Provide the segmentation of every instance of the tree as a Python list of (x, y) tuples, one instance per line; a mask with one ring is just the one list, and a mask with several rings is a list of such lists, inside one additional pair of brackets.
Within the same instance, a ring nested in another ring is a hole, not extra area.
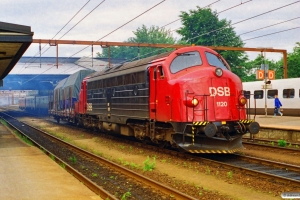
[[(300, 42), (296, 42), (296, 46), (293, 48), (293, 52), (292, 53), (288, 53), (287, 58), (287, 62), (288, 78), (293, 78), (300, 77), (300, 73), (299, 69), (300, 63)], [(278, 63), (279, 68), (276, 74), (276, 78), (283, 78), (283, 60), (281, 59)]]
[[(227, 21), (226, 19), (219, 20), (217, 12), (213, 11), (209, 8), (203, 9), (199, 7), (195, 10), (190, 10), (189, 13), (185, 12), (181, 12), (180, 16), (183, 26), (176, 32), (183, 36), (181, 40), (191, 44), (207, 46), (224, 46), (239, 47), (243, 47), (244, 44), (240, 37), (236, 35), (234, 29), (231, 25), (231, 21)], [(246, 76), (245, 72), (241, 70), (240, 66), (244, 64), (248, 59), (244, 52), (234, 51), (218, 51), (226, 60), (231, 67), (233, 72), (242, 77)]]
[[(134, 33), (135, 37), (131, 37), (126, 41), (124, 42), (137, 43), (151, 43), (155, 44), (159, 43), (164, 44), (174, 44), (176, 41), (171, 34), (169, 30), (165, 30), (164, 28), (160, 28), (156, 26), (152, 26), (148, 28), (144, 25), (142, 25), (142, 27), (137, 29)], [(159, 49), (155, 48), (143, 47), (131, 47), (123, 46), (121, 47), (112, 47), (110, 48), (110, 52), (111, 58), (124, 58), (128, 60), (135, 59), (137, 59), (139, 54), (141, 58), (148, 57), (154, 55), (165, 52), (170, 51), (170, 48)], [(108, 49), (104, 48), (102, 54), (98, 53), (97, 52), (98, 57), (103, 57), (107, 58), (108, 56)]]
[(245, 82), (258, 80), (256, 78), (256, 70), (261, 69), (261, 65), (264, 64), (268, 65), (270, 70), (274, 70), (276, 72), (275, 74), (277, 75), (278, 68), (278, 63), (272, 60), (266, 59), (262, 56), (264, 55), (259, 54), (254, 60), (248, 61), (244, 63), (243, 67), (245, 72), (246, 72), (247, 76), (243, 77), (242, 76), (242, 81)]

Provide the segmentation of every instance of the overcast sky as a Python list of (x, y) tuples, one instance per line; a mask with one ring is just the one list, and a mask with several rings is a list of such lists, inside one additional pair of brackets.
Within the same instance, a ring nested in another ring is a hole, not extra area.
[[(296, 42), (300, 42), (300, 1), (293, 0), (253, 0), (248, 2), (248, 0), (221, 0), (216, 2), (216, 0), (165, 0), (159, 5), (115, 32), (102, 39), (102, 41), (122, 42), (134, 36), (133, 31), (144, 24), (148, 27), (153, 25), (161, 27), (179, 18), (181, 11), (187, 11), (196, 9), (196, 6), (204, 7), (214, 2), (211, 6), (212, 10), (220, 11), (219, 19), (226, 19), (231, 21), (236, 31), (237, 35), (264, 27), (271, 26), (267, 28), (246, 34), (241, 35), (242, 40), (245, 40), (245, 47), (270, 47), (280, 49), (286, 49), (291, 53)], [(89, 0), (1, 0), (0, 5), (0, 21), (30, 26), (34, 34), (33, 39), (51, 39), (79, 10)], [(160, 2), (162, 0), (106, 0), (92, 12), (91, 11), (103, 0), (91, 0), (82, 10), (54, 39), (58, 39), (90, 12), (91, 13), (66, 35), (61, 39), (70, 40), (86, 40), (95, 41), (101, 38), (115, 29), (121, 26)], [(59, 56), (71, 56), (86, 46), (68, 45), (59, 45)], [(38, 51), (38, 44), (32, 44), (23, 56), (34, 56)], [(167, 26), (166, 29), (171, 30), (175, 30), (181, 26), (180, 20)], [(243, 22), (237, 23), (238, 22), (272, 10), (292, 3), (293, 4)], [(75, 57), (86, 56), (91, 55), (91, 47), (75, 55)], [(267, 58), (277, 60), (283, 56), (277, 53), (267, 53)], [(45, 56), (56, 56), (54, 46), (42, 55)], [(274, 33), (280, 31), (284, 31), (280, 33), (254, 39), (251, 38)], [(289, 20), (294, 18), (299, 18), (294, 20), (274, 26), (271, 25)], [(255, 58), (258, 53), (249, 53), (250, 58)], [(94, 47), (94, 52), (102, 51), (100, 47)], [(179, 35), (172, 31), (174, 37), (179, 39)], [(297, 29), (285, 31), (284, 30), (295, 28)], [(232, 6), (234, 8), (224, 11)]]

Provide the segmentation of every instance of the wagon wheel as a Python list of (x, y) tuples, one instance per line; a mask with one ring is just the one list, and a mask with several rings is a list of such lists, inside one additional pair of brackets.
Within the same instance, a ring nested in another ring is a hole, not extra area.
[(165, 141), (160, 141), (158, 144), (158, 145), (160, 148), (164, 148), (169, 144)]

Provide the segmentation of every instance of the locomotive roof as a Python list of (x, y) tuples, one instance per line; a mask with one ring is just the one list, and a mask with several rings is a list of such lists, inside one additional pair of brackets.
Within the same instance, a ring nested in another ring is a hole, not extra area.
[(98, 78), (96, 77), (107, 78), (112, 76), (118, 75), (127, 74), (145, 70), (150, 62), (157, 59), (165, 57), (172, 53), (173, 52), (167, 52), (160, 54), (142, 59), (131, 62), (127, 62), (123, 64), (118, 65), (114, 67), (108, 68), (102, 71), (96, 72), (90, 75), (90, 77), (89, 81), (93, 81), (93, 80)]

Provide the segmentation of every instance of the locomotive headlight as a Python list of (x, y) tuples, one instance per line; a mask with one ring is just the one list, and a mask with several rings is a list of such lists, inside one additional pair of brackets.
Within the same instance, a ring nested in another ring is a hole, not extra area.
[(199, 104), (199, 100), (196, 98), (192, 98), (194, 99), (188, 99), (184, 101), (184, 104), (189, 107), (195, 107)]
[(241, 97), (239, 100), (239, 104), (242, 106), (243, 106), (247, 103), (247, 99), (245, 97)]
[(220, 68), (216, 68), (215, 72), (216, 76), (221, 77), (223, 74), (223, 70)]
[(192, 101), (191, 101), (193, 106), (197, 106), (199, 102), (198, 99), (194, 98), (193, 97)]

